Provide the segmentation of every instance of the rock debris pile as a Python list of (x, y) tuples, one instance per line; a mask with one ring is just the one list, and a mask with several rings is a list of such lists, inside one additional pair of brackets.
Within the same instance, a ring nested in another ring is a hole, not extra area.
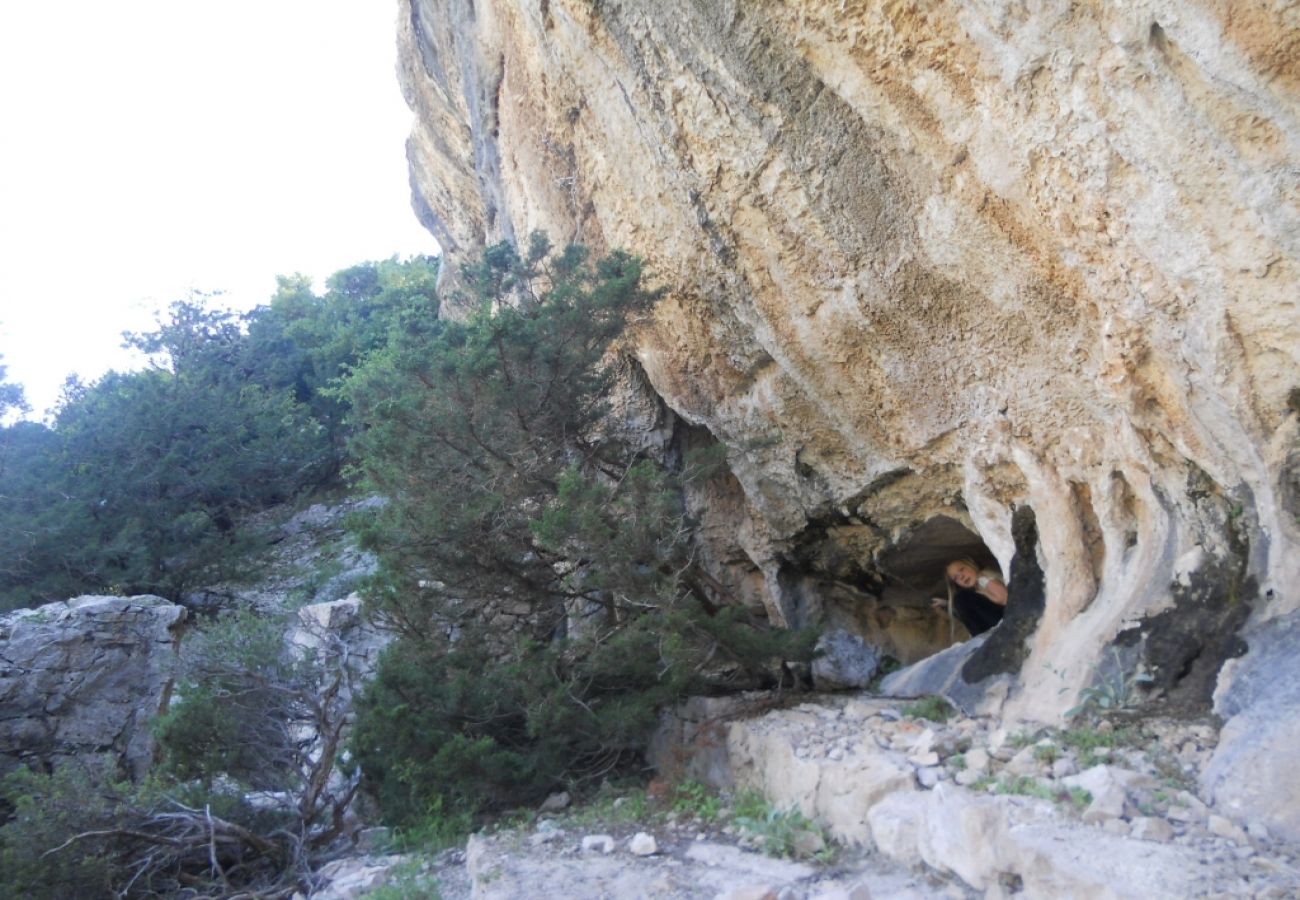
[(1147, 721), (1069, 729), (1004, 727), (995, 720), (954, 716), (935, 722), (915, 714), (943, 719), (949, 709), (936, 702), (903, 703), (881, 699), (842, 699), (802, 705), (730, 724), (726, 739), (734, 787), (757, 787), (778, 807), (793, 807), (826, 824), (833, 838), (874, 849), (895, 862), (953, 875), (975, 890), (1043, 896), (1105, 897), (1291, 897), (1300, 891), (1300, 862), (1295, 845), (1277, 839), (1262, 822), (1233, 820), (1199, 796), (1200, 775), (1213, 756), (1219, 734), (1210, 722)]

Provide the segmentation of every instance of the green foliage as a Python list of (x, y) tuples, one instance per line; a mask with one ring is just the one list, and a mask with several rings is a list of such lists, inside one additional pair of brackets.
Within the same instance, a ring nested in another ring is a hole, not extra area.
[(292, 651), (283, 643), (284, 624), (245, 613), (224, 616), (187, 638), (178, 673), (178, 696), (156, 726), (161, 758), (149, 782), (136, 786), (117, 782), (113, 772), (65, 767), (48, 776), (23, 770), (11, 774), (0, 788), (0, 807), (13, 813), (0, 832), (0, 895), (17, 897), (213, 895), (288, 896), (312, 864), (313, 857), (337, 839), (358, 779), (340, 772), (341, 735), (347, 719), (345, 657), (324, 643), (317, 653)]
[(690, 456), (673, 468), (637, 457), (602, 428), (607, 396), (619, 371), (615, 343), (628, 322), (658, 296), (643, 286), (638, 260), (620, 253), (592, 262), (580, 247), (553, 253), (545, 239), (535, 235), (524, 256), (501, 244), (464, 272), (471, 291), (454, 305), (469, 312), (466, 321), (443, 320), (436, 305), (407, 309), (385, 347), (367, 357), (339, 391), (353, 411), (357, 471), (367, 489), (388, 498), (362, 530), (363, 543), (382, 560), (372, 596), (403, 637), (386, 655), (360, 707), (354, 744), (356, 756), (387, 815), (397, 822), (417, 821), (434, 803), (449, 811), (500, 809), (538, 799), (554, 787), (588, 782), (636, 761), (662, 707), (689, 692), (757, 683), (783, 658), (810, 658), (814, 636), (761, 629), (738, 607), (721, 608), (722, 591), (690, 554), (694, 524), (682, 501), (685, 487), (718, 471), (721, 450)]
[(106, 841), (81, 848), (74, 854), (61, 854), (56, 860), (43, 855), (80, 832), (110, 827), (116, 820), (119, 809), (130, 801), (130, 787), (95, 778), (90, 772), (69, 767), (52, 776), (38, 774), (23, 768), (13, 771), (0, 784), (0, 800), (13, 811), (10, 819), (0, 830), (0, 893), (5, 896), (57, 900), (70, 896), (112, 896), (110, 886), (122, 878), (124, 864), (106, 849)]
[(689, 608), (647, 612), (617, 627), (547, 645), (524, 640), (510, 649), (490, 648), (477, 633), (465, 632), (453, 643), (401, 640), (388, 649), (359, 704), (353, 752), (389, 819), (399, 823), (417, 821), (432, 807), (456, 811), (501, 809), (537, 800), (560, 785), (594, 780), (638, 760), (661, 707), (708, 683), (700, 673), (701, 663), (726, 653), (713, 633), (730, 630), (700, 610)]
[(0, 805), (13, 811), (0, 831), (0, 896), (32, 898), (147, 896), (178, 896), (207, 886), (214, 895), (229, 896), (236, 887), (266, 887), (279, 884), (295, 861), (292, 816), (251, 806), (240, 793), (232, 791), (205, 792), (153, 779), (137, 786), (118, 779), (104, 769), (68, 765), (48, 774), (16, 769), (0, 783)]
[(786, 858), (811, 858), (821, 862), (827, 862), (834, 853), (822, 828), (795, 809), (783, 810), (774, 807), (756, 792), (748, 792), (742, 799), (737, 798), (735, 824), (757, 842), (764, 854)]
[(904, 706), (901, 711), (903, 715), (941, 723), (945, 722), (956, 712), (949, 703), (941, 697), (935, 696), (930, 696), (921, 699), (914, 703)]
[(1087, 807), (1092, 801), (1092, 795), (1086, 789), (1075, 787), (1052, 786), (1029, 776), (1009, 776), (993, 783), (994, 792), (999, 794), (1029, 796), (1057, 803), (1069, 804), (1077, 808)]
[(286, 648), (284, 638), (287, 622), (245, 611), (228, 613), (207, 624), (185, 642), (176, 697), (168, 711), (154, 722), (161, 755), (159, 772), (179, 782), (200, 784), (208, 792), (217, 784), (231, 789), (275, 792), (285, 812), (294, 814), (309, 845), (323, 844), (337, 834), (341, 815), (353, 796), (357, 780), (336, 774), (349, 707), (347, 696), (353, 677), (344, 652), (325, 641), (318, 652)]
[[(315, 297), (305, 277), (284, 278), (271, 304), (244, 316), (211, 307), (203, 294), (172, 304), (151, 332), (125, 335), (127, 344), (154, 357), (156, 367), (139, 373), (110, 373), (92, 384), (68, 381), (52, 427), (22, 421), (0, 428), (0, 609), (29, 605), (92, 591), (157, 593), (177, 599), (198, 578), (220, 578), (247, 545), (238, 524), (250, 514), (320, 486), (336, 476), (343, 459), (345, 401), (332, 389), (363, 357), (385, 344), (392, 324), (414, 308), (436, 308), (434, 260), (367, 262), (335, 275), (325, 296)], [(0, 384), (0, 415), (22, 400), (15, 386)]]
[[(4, 421), (11, 413), (20, 413), (28, 411), (29, 407), (25, 399), (24, 391), (21, 385), (6, 381), (7, 367), (0, 362), (0, 422)], [(4, 461), (0, 458), (0, 467)], [(0, 468), (1, 475), (4, 469)]]
[(1055, 762), (1060, 758), (1060, 749), (1054, 745), (1049, 743), (1036, 745), (1033, 752), (1034, 760), (1050, 765)]
[(418, 858), (396, 868), (388, 882), (366, 893), (367, 900), (440, 900), (441, 894), (436, 877), (424, 871), (426, 863)]
[(1080, 691), (1078, 703), (1063, 714), (1068, 719), (1079, 717), (1094, 719), (1109, 713), (1132, 708), (1138, 705), (1142, 699), (1141, 686), (1154, 682), (1154, 678), (1140, 663), (1131, 671), (1126, 671), (1117, 650), (1112, 647), (1112, 663), (1105, 671), (1099, 674), (1097, 683)]
[(673, 792), (672, 809), (675, 813), (708, 822), (716, 820), (722, 808), (722, 801), (717, 792), (707, 785), (693, 780), (688, 780), (677, 786)]
[[(581, 247), (551, 255), (544, 239), (536, 237), (524, 258), (505, 245), (489, 248), (480, 264), (465, 271), (473, 295), (460, 300), (472, 309), (467, 322), (440, 319), (436, 306), (408, 310), (385, 349), (370, 355), (341, 389), (358, 426), (353, 445), (366, 488), (389, 498), (362, 539), (379, 554), (392, 580), (381, 597), (396, 622), (419, 634), (427, 631), (430, 617), (451, 615), (454, 599), (468, 599), (470, 619), (476, 603), (487, 597), (511, 596), (536, 611), (538, 638), (548, 635), (562, 617), (567, 600), (597, 596), (601, 588), (584, 583), (592, 561), (534, 539), (534, 519), (558, 500), (562, 482), (566, 499), (593, 515), (597, 502), (623, 502), (627, 493), (655, 488), (646, 469), (624, 476), (617, 446), (595, 434), (615, 370), (602, 362), (628, 319), (658, 296), (641, 285), (641, 267), (634, 258), (618, 253), (590, 265)], [(597, 482), (611, 478), (627, 486), (611, 497)], [(632, 550), (652, 551), (654, 544), (628, 540)], [(638, 562), (658, 566), (658, 559), (641, 557)]]
[(449, 811), (444, 809), (440, 798), (435, 798), (424, 811), (423, 815), (400, 828), (394, 829), (392, 845), (394, 850), (404, 852), (434, 853), (461, 844), (474, 828), (473, 816), (464, 811)]

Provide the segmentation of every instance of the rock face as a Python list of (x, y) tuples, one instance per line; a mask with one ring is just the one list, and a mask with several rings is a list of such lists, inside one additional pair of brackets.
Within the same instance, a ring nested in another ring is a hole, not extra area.
[[(1010, 572), (1013, 508), (1035, 512), (1046, 599), (1006, 711), (1050, 719), (1072, 704), (1117, 634), (1156, 671), (1162, 691), (1177, 692), (1185, 661), (1200, 660), (1191, 703), (1206, 706), (1219, 661), (1245, 648), (1200, 641), (1207, 629), (1232, 632), (1246, 616), (1215, 618), (1228, 606), (1262, 619), (1300, 608), (1300, 452), (1295, 395), (1300, 358), (1300, 178), (1300, 23), (1285, 5), (1191, 0), (955, 3), (517, 0), (404, 0), (399, 39), (402, 87), (417, 120), (407, 149), (418, 212), (454, 261), (485, 244), (545, 228), (554, 239), (635, 250), (673, 291), (633, 339), (647, 382), (678, 417), (728, 445), (735, 490), (730, 526), (712, 537), (720, 577), (763, 603), (775, 623), (797, 622), (817, 612), (828, 581), (864, 579), (876, 594), (896, 574), (886, 563), (938, 516), (960, 522)], [(1192, 611), (1199, 625), (1174, 648), (1149, 648), (1155, 615)]]
[(174, 653), (178, 627), (187, 618), (185, 609), (155, 596), (85, 596), (32, 609), (18, 611), (0, 618), (0, 775), (24, 763), (50, 768), (72, 758), (100, 758), (113, 767), (122, 766), (131, 777), (142, 777), (151, 761), (152, 740), (148, 724), (164, 702), (169, 684), (169, 662)]
[(684, 767), (712, 778), (720, 755), (728, 769), (711, 783), (724, 787), (759, 789), (775, 810), (798, 809), (842, 843), (876, 849), (876, 857), (958, 878), (983, 896), (1108, 898), (1293, 897), (1300, 888), (1300, 860), (1296, 843), (1278, 842), (1272, 828), (1241, 827), (1206, 805), (1192, 790), (1216, 735), (1210, 723), (1153, 718), (1125, 733), (1040, 727), (1011, 735), (994, 720), (955, 715), (942, 722), (920, 718), (888, 698), (836, 697), (734, 719), (719, 747), (682, 748), (711, 758), (708, 769)]
[(1300, 844), (1300, 772), (1295, 767), (1296, 749), (1300, 744), (1300, 669), (1295, 662), (1300, 651), (1300, 613), (1274, 620), (1249, 637), (1254, 652), (1243, 661), (1231, 663), (1227, 681), (1215, 709), (1227, 719), (1217, 749), (1202, 777), (1202, 788), (1232, 817), (1263, 825), (1269, 833)]

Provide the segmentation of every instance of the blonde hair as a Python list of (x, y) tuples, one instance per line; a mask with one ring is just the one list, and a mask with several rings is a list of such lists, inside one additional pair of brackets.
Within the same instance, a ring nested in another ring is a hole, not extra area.
[(960, 564), (968, 566), (978, 574), (982, 571), (982, 567), (978, 564), (970, 557), (961, 557), (950, 561), (945, 567), (945, 577), (951, 586), (953, 579), (948, 575), (948, 571), (954, 564)]

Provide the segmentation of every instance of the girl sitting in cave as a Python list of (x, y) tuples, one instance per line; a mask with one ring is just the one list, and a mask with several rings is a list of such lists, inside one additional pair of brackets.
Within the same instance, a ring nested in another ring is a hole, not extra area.
[[(981, 569), (971, 558), (962, 558), (950, 562), (946, 568), (948, 590), (947, 611), (964, 625), (972, 637), (989, 630), (1002, 620), (1008, 598), (1007, 586), (1001, 575), (993, 569)], [(934, 602), (937, 608), (944, 609), (944, 599), (936, 598)]]

